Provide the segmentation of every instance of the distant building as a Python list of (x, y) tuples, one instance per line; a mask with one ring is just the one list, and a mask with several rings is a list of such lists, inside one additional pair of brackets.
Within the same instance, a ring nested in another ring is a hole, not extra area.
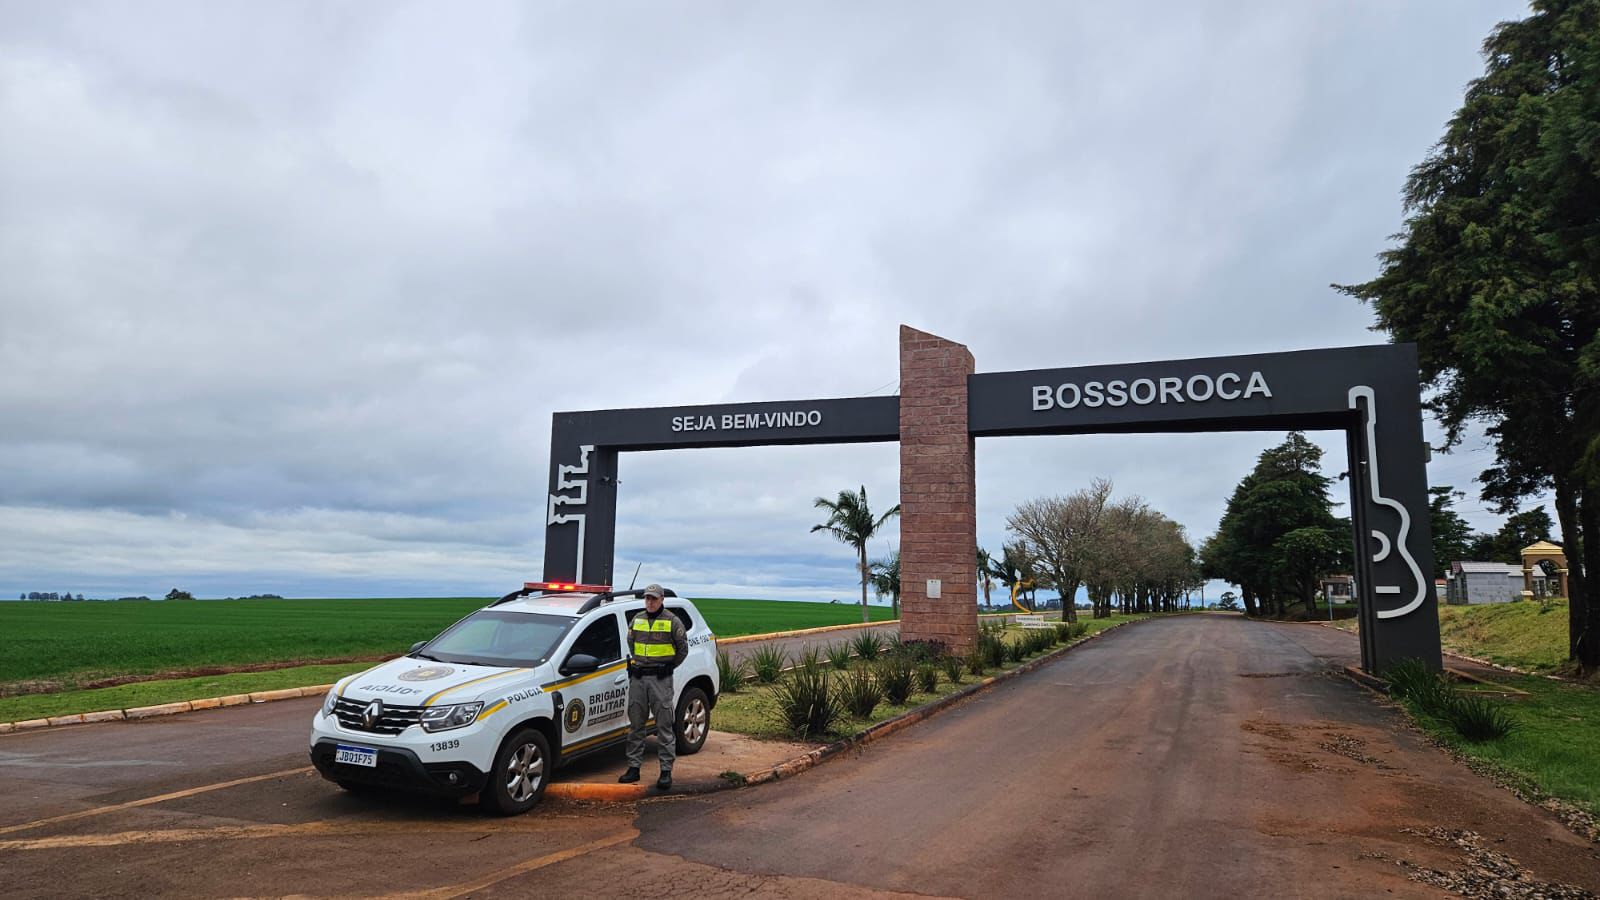
[[(1494, 562), (1456, 561), (1451, 563), (1451, 574), (1448, 580), (1446, 603), (1453, 605), (1504, 603), (1523, 599), (1524, 575), (1523, 566)], [(1536, 591), (1542, 592), (1546, 575), (1537, 570), (1532, 576)]]
[(1354, 591), (1354, 583), (1353, 576), (1346, 574), (1337, 574), (1323, 577), (1320, 583), (1320, 591), (1325, 602), (1330, 603), (1347, 603), (1352, 602)]

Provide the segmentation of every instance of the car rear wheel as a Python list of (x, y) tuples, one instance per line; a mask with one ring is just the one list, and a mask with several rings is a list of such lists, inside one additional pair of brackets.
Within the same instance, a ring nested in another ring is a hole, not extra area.
[(541, 800), (553, 768), (548, 742), (544, 734), (536, 728), (523, 727), (509, 736), (497, 754), (486, 784), (480, 794), (480, 803), (490, 813), (507, 816), (525, 813)]
[(690, 687), (685, 690), (680, 698), (676, 714), (676, 752), (680, 755), (691, 755), (698, 752), (703, 746), (710, 730), (711, 712), (710, 703), (704, 691), (698, 687)]

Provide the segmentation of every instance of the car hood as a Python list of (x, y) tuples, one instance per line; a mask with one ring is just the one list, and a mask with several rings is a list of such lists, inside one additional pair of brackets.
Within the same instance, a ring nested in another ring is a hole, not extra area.
[(416, 706), (470, 701), (506, 690), (519, 680), (532, 677), (538, 672), (538, 668), (511, 668), (436, 662), (403, 656), (351, 677), (341, 684), (340, 697), (357, 700), (383, 699), (386, 704)]

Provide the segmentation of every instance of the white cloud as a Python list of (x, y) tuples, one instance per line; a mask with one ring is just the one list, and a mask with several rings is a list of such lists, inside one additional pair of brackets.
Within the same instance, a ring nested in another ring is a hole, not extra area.
[[(1398, 188), (1480, 67), (1475, 48), (1495, 20), (1522, 14), (1520, 4), (1374, 3), (812, 7), (614, 6), (330, 7), (325, 4), (0, 4), (0, 422), (0, 527), (12, 535), (0, 582), (46, 591), (73, 584), (148, 594), (181, 577), (228, 594), (291, 584), (302, 593), (485, 592), (536, 574), (551, 411), (851, 395), (893, 390), (895, 328), (902, 321), (969, 344), (984, 371), (1370, 343), (1368, 312), (1325, 286), (1364, 278), (1399, 217)], [(618, 568), (641, 558), (679, 582), (725, 593), (850, 595), (849, 552), (809, 533), (811, 497), (862, 484), (891, 505), (897, 454), (886, 446), (671, 453), (625, 460)], [(1205, 536), (1231, 486), (1274, 435), (1039, 440), (980, 444), (980, 529), (990, 545), (1015, 502), (1109, 475)]]

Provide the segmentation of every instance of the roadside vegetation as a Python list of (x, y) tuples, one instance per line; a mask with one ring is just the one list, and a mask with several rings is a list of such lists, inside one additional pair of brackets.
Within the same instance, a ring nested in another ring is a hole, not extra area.
[[(362, 661), (398, 655), (416, 641), (433, 636), (459, 618), (489, 602), (489, 598), (408, 598), (404, 599), (245, 600), (65, 603), (0, 602), (0, 634), (4, 634), (6, 654), (0, 655), (0, 705), (10, 696), (101, 688), (96, 682), (171, 673), (177, 678), (217, 674), (246, 665), (287, 665), (353, 659), (342, 671), (363, 669)], [(696, 605), (720, 637), (851, 623), (860, 615), (853, 603), (813, 603), (726, 599), (695, 599)], [(265, 690), (275, 678), (259, 677), (237, 690)], [(152, 702), (166, 702), (212, 695), (185, 693)], [(871, 607), (874, 620), (889, 619), (888, 608)], [(89, 707), (78, 705), (60, 712), (85, 712)], [(0, 722), (15, 719), (0, 711)], [(127, 708), (113, 704), (92, 709)]]
[(1401, 665), (1390, 672), (1391, 693), (1409, 711), (1419, 726), (1439, 743), (1537, 802), (1548, 796), (1575, 805), (1590, 817), (1600, 816), (1600, 756), (1592, 751), (1600, 742), (1600, 690), (1539, 677), (1511, 675), (1495, 678), (1492, 684), (1455, 683), (1418, 665)]
[(833, 741), (954, 693), (986, 677), (1012, 669), (1064, 643), (1075, 643), (1105, 628), (1150, 616), (1117, 614), (1104, 618), (1034, 630), (985, 622), (980, 628), (980, 640), (972, 652), (956, 656), (935, 643), (893, 641), (875, 648), (871, 657), (854, 656), (844, 661), (820, 654), (798, 660), (770, 684), (745, 683), (738, 692), (723, 693), (714, 712), (714, 728), (767, 739)]
[[(1552, 598), (1547, 600), (1464, 606), (1439, 605), (1441, 642), (1446, 650), (1532, 674), (1574, 676), (1578, 674), (1576, 667), (1568, 657), (1568, 608), (1566, 599)], [(1351, 619), (1338, 622), (1338, 627), (1358, 631), (1358, 622)]]

